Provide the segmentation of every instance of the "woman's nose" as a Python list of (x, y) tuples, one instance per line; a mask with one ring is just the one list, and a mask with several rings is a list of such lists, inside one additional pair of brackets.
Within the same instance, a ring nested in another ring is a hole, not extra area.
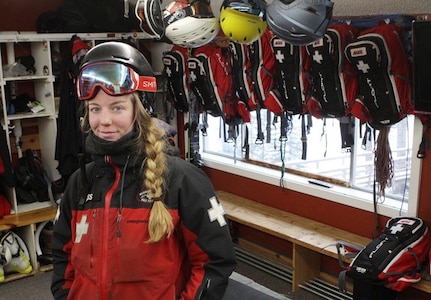
[(100, 115), (100, 124), (105, 125), (110, 125), (112, 122), (111, 116), (110, 116), (109, 112), (106, 111), (102, 111)]

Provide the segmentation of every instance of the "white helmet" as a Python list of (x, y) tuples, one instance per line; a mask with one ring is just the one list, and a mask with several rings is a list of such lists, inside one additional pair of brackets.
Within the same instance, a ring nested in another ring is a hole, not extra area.
[(191, 4), (183, 1), (174, 1), (169, 4), (163, 12), (163, 18), (165, 25), (165, 36), (174, 44), (185, 47), (195, 48), (206, 44), (212, 41), (220, 31), (219, 18), (214, 16), (210, 6), (210, 2), (205, 0), (198, 0)]
[(287, 42), (294, 45), (302, 45), (309, 44), (322, 37), (326, 31), (332, 16), (333, 4), (330, 0), (297, 0), (289, 1), (275, 0), (266, 8), (266, 17), (268, 25), (275, 35)]

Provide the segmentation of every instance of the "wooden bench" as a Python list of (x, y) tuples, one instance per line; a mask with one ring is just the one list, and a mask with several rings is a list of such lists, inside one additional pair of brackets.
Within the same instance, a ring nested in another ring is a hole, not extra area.
[[(337, 249), (335, 245), (337, 242), (342, 241), (361, 246), (367, 245), (372, 239), (361, 236), (321, 223), (271, 207), (247, 199), (224, 191), (220, 190), (216, 192), (219, 200), (222, 204), (227, 217), (231, 221), (238, 223), (290, 242), (293, 244), (292, 271), (292, 290), (295, 291), (299, 289), (301, 284), (319, 277), (321, 273), (321, 256), (325, 255), (333, 258), (338, 259)], [(431, 294), (431, 282), (422, 280), (413, 286)], [(350, 263), (349, 259), (343, 257), (344, 263)]]

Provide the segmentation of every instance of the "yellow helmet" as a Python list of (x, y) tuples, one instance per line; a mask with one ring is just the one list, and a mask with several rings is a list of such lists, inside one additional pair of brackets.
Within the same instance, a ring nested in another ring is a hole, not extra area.
[(223, 5), (220, 12), (220, 27), (223, 32), (228, 38), (234, 42), (242, 44), (249, 44), (257, 40), (262, 36), (265, 31), (267, 27), (267, 22), (263, 19), (262, 14), (256, 14), (247, 12)]

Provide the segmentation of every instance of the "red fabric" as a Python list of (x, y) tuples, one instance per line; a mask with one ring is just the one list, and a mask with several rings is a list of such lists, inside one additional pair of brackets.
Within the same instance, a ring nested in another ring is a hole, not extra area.
[(89, 50), (90, 48), (90, 46), (84, 42), (79, 38), (76, 38), (73, 43), (72, 50), (72, 55), (74, 55), (78, 52), (83, 49)]
[(372, 120), (368, 110), (362, 101), (358, 98), (356, 99), (355, 99), (350, 109), (350, 113), (361, 121), (364, 122), (368, 122)]
[(4, 195), (0, 194), (0, 217), (2, 217), (11, 213), (11, 206), (9, 201), (8, 200)]
[(1, 174), (5, 173), (5, 168), (3, 162), (3, 160), (0, 156), (0, 174)]
[[(262, 99), (264, 106), (275, 114), (281, 114), (283, 111), (283, 107), (276, 91), (276, 86), (274, 78), (274, 74), (276, 73), (276, 63), (274, 53), (271, 44), (271, 40), (273, 36), (272, 31), (268, 28), (258, 41), (254, 42), (258, 45), (255, 49), (259, 58), (258, 67), (253, 77), (253, 79), (255, 75), (256, 81), (254, 85), (255, 91), (258, 95), (258, 99)], [(255, 60), (254, 63), (258, 63)]]
[(323, 118), (322, 117), (321, 113), (320, 115), (321, 107), (319, 102), (316, 98), (312, 97), (311, 97), (307, 100), (306, 105), (306, 111), (307, 111), (314, 117), (319, 119)]
[[(386, 72), (390, 82), (394, 96), (393, 102), (396, 102), (392, 105), (397, 107), (399, 114), (398, 120), (391, 120), (389, 124), (387, 120), (382, 120), (380, 111), (375, 108), (372, 104), (362, 101), (363, 108), (368, 105), (368, 111), (373, 122), (379, 125), (389, 125), (398, 121), (402, 119), (408, 114), (413, 114), (411, 76), (407, 55), (402, 42), (400, 32), (400, 27), (392, 24), (382, 24), (382, 25), (361, 31), (356, 40), (346, 47), (346, 54), (348, 59), (357, 61), (369, 54), (363, 53), (366, 46), (363, 46), (362, 42), (374, 39), (378, 36), (384, 40), (385, 49), (377, 49), (380, 51), (385, 51), (387, 55), (388, 64)], [(351, 114), (360, 119), (368, 112), (361, 111), (357, 105), (358, 97), (353, 105)], [(371, 69), (384, 68), (380, 59), (383, 55), (372, 60)], [(369, 82), (359, 80), (359, 86), (368, 86)], [(358, 66), (359, 73), (362, 69)], [(361, 72), (368, 73), (368, 70)], [(358, 92), (361, 93), (361, 87)]]
[(213, 90), (208, 92), (214, 95), (218, 105), (223, 114), (224, 119), (228, 122), (238, 116), (238, 103), (239, 99), (233, 95), (233, 84), (231, 60), (229, 56), (230, 52), (223, 48), (210, 44), (208, 44), (195, 49), (192, 55), (199, 56), (204, 56), (210, 71), (207, 78), (211, 83)]
[(244, 119), (242, 120), (246, 123), (249, 123), (251, 120), (251, 114), (247, 107), (247, 106), (243, 101), (239, 101), (238, 104), (238, 111), (239, 115)]
[(388, 276), (381, 275), (380, 277), (384, 280), (388, 280), (386, 287), (390, 288), (390, 289), (401, 292), (411, 285), (420, 281), (422, 277), (420, 273), (410, 274), (404, 274), (407, 266), (413, 266), (417, 265), (417, 261), (422, 262), (426, 259), (430, 252), (431, 238), (431, 234), (429, 230), (427, 230), (426, 234), (419, 240), (417, 242), (411, 249), (416, 255), (414, 255), (408, 251), (404, 251), (395, 262), (391, 265), (389, 267), (385, 273)]

